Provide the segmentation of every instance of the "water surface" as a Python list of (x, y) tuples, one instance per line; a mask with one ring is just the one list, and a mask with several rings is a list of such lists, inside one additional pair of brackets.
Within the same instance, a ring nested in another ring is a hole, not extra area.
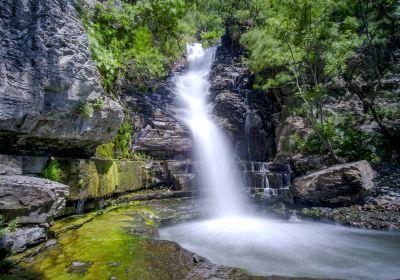
[(273, 220), (269, 218), (247, 217), (228, 217), (224, 218), (190, 222), (160, 229), (160, 238), (177, 242), (187, 249), (209, 259), (215, 263), (235, 267), (243, 268), (256, 275), (271, 275), (338, 278), (353, 279), (400, 279), (400, 233), (395, 233), (354, 229), (334, 225), (302, 221)]

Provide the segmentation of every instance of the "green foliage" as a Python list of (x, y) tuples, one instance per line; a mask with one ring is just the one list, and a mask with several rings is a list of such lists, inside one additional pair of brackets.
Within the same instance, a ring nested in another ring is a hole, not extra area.
[(0, 215), (0, 238), (1, 238), (8, 232), (14, 232), (18, 227), (18, 223), (15, 219), (11, 221), (7, 224), (6, 221), (2, 215)]
[(242, 41), (250, 50), (249, 65), (253, 71), (259, 72), (267, 68), (274, 68), (274, 78), (264, 77), (262, 87), (266, 89), (284, 84), (291, 80), (304, 78), (312, 81), (311, 86), (315, 86), (334, 76), (344, 72), (349, 58), (353, 57), (356, 49), (361, 43), (361, 39), (357, 33), (358, 23), (355, 17), (347, 11), (348, 1), (316, 0), (318, 1), (302, 0), (297, 1), (285, 0), (281, 1), (269, 0), (262, 4), (261, 14), (264, 19), (262, 23), (251, 29), (243, 36)]
[(111, 159), (114, 158), (114, 143), (110, 142), (112, 143), (103, 144), (96, 147), (96, 154), (100, 155), (102, 157), (107, 159)]
[(126, 121), (121, 124), (121, 125), (113, 142), (115, 146), (114, 145), (114, 150), (117, 157), (124, 158), (129, 158), (131, 155), (130, 143), (131, 137), (133, 130), (132, 124), (130, 122)]
[(137, 152), (136, 152), (132, 154), (132, 160), (139, 161), (145, 161), (153, 159), (150, 157), (152, 156), (146, 155), (148, 154)]
[(144, 83), (149, 79), (157, 79), (165, 76), (168, 64), (173, 61), (180, 55), (179, 22), (184, 15), (186, 6), (184, 0), (141, 0), (133, 3), (123, 2), (119, 7), (113, 0), (96, 4), (94, 11), (88, 11), (86, 6), (81, 3), (79, 9), (81, 18), (88, 35), (92, 56), (99, 70), (104, 88), (110, 91), (119, 75), (126, 75), (139, 85)]
[(400, 112), (399, 108), (395, 107), (390, 107), (386, 105), (387, 106), (377, 106), (377, 112), (379, 116), (381, 119), (394, 120), (400, 119)]
[(61, 178), (62, 171), (60, 166), (57, 160), (53, 159), (51, 159), (42, 171), (42, 176), (50, 180), (59, 182)]
[(100, 110), (103, 108), (104, 104), (104, 97), (100, 97), (96, 99), (93, 105), (93, 108)]
[(17, 227), (18, 229), (18, 224), (17, 220), (13, 219), (15, 220), (12, 220), (12, 221), (8, 223), (8, 227), (7, 227), (10, 232), (12, 232), (16, 231)]
[(93, 116), (94, 111), (93, 106), (91, 103), (85, 102), (79, 102), (74, 108), (74, 112), (79, 115), (85, 118), (92, 118)]
[[(319, 128), (319, 131), (322, 132), (325, 139), (329, 140), (333, 148), (337, 155), (349, 161), (361, 160), (378, 161), (382, 152), (378, 150), (382, 145), (382, 139), (377, 135), (372, 134), (356, 128), (351, 123), (351, 115), (347, 116), (333, 117), (327, 119)], [(327, 150), (317, 135), (315, 131), (311, 131), (305, 140), (301, 139), (298, 135), (291, 135), (291, 148), (298, 151), (310, 154), (327, 154)]]

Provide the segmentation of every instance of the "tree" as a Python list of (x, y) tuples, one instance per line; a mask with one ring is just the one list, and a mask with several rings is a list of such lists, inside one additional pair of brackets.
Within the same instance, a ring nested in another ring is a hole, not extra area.
[(311, 126), (331, 156), (338, 162), (344, 161), (336, 155), (329, 140), (324, 134), (324, 102), (327, 96), (327, 85), (335, 78), (346, 72), (348, 60), (355, 55), (356, 48), (360, 46), (362, 41), (357, 33), (358, 25), (357, 19), (349, 12), (347, 3), (330, 0), (300, 0), (296, 1), (288, 0), (268, 0), (262, 7), (264, 22), (251, 30), (243, 37), (242, 42), (250, 49), (249, 65), (253, 71), (260, 72), (268, 68), (273, 77), (258, 77), (262, 89), (266, 90), (293, 82), (297, 96), (301, 101), (306, 110), (306, 116)]

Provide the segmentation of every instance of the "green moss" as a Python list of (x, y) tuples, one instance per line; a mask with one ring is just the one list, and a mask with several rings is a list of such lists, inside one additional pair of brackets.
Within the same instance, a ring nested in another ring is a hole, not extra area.
[(320, 208), (303, 208), (300, 212), (301, 215), (305, 217), (316, 218), (321, 218), (325, 216), (325, 215), (324, 211)]
[(96, 150), (96, 154), (102, 157), (107, 159), (111, 159), (114, 158), (114, 143), (106, 143), (108, 144), (104, 144), (97, 146)]
[(117, 165), (115, 161), (111, 160), (97, 160), (96, 163), (97, 174), (99, 174), (99, 186), (98, 190), (97, 197), (102, 197), (114, 193), (118, 185), (119, 181), (119, 173)]
[(75, 197), (78, 199), (92, 198), (99, 197), (99, 193), (100, 177), (97, 171), (97, 167), (94, 161), (88, 161), (80, 164), (81, 167), (79, 174), (79, 179), (80, 179), (78, 187), (78, 195)]
[(55, 181), (59, 182), (61, 178), (62, 171), (59, 164), (57, 160), (53, 159), (52, 158), (42, 171), (42, 176), (45, 178)]
[(155, 183), (155, 176), (145, 171), (145, 166), (146, 162), (137, 161), (102, 159), (88, 160), (59, 159), (60, 165), (63, 171), (61, 182), (70, 186), (70, 191), (69, 200), (76, 200), (81, 199), (106, 197), (114, 193), (121, 193), (140, 189)]
[(74, 112), (79, 115), (83, 117), (84, 118), (92, 118), (93, 116), (94, 111), (93, 106), (91, 103), (85, 102), (79, 102), (74, 108)]
[(144, 162), (128, 161), (118, 161), (118, 169), (120, 174), (118, 186), (116, 190), (119, 193), (139, 189), (144, 187), (144, 179), (142, 175), (142, 171), (144, 168)]
[[(154, 221), (152, 221), (147, 214), (148, 209), (138, 206), (129, 207), (129, 208), (119, 209), (99, 216), (76, 229), (61, 233), (58, 238), (58, 245), (41, 253), (31, 261), (21, 263), (22, 271), (21, 276), (29, 276), (33, 273), (42, 275), (42, 279), (89, 279), (107, 279), (113, 276), (119, 279), (161, 279), (162, 274), (152, 271), (151, 265), (148, 257), (150, 253), (144, 238), (128, 234), (127, 232), (134, 222), (134, 213), (146, 212), (146, 223), (154, 225)], [(93, 263), (85, 274), (80, 274), (68, 273), (68, 268), (72, 262), (76, 260)], [(77, 218), (71, 218), (56, 222), (56, 225), (51, 228), (54, 231), (69, 225), (82, 222)], [(119, 263), (116, 266), (110, 265), (112, 263)], [(18, 259), (18, 255), (12, 258)]]

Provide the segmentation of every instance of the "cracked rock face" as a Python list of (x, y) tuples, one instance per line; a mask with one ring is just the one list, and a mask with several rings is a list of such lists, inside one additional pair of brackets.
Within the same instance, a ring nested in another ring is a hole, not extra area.
[(69, 193), (69, 187), (65, 185), (45, 179), (38, 178), (34, 177), (14, 175), (15, 176), (0, 176), (0, 214), (4, 216), (8, 221), (17, 218), (18, 224), (38, 224), (42, 225), (47, 223), (57, 216), (65, 206), (66, 198)]
[[(96, 67), (91, 59), (86, 34), (81, 24), (72, 0), (49, 1), (29, 0), (6, 0), (0, 2), (0, 28), (2, 32), (0, 43), (0, 152), (30, 151), (34, 153), (49, 152), (56, 154), (65, 153), (71, 154), (90, 153), (97, 144), (108, 142), (113, 138), (123, 118), (122, 108), (118, 103), (105, 96), (101, 106), (92, 106), (104, 94)], [(94, 111), (90, 114), (82, 114), (82, 107)]]

